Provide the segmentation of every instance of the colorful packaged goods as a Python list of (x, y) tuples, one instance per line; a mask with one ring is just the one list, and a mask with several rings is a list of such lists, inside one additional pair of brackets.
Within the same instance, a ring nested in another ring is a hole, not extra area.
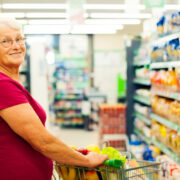
[(179, 78), (177, 76), (176, 70), (166, 71), (168, 70), (161, 70), (159, 71), (151, 71), (150, 74), (150, 80), (152, 85), (155, 86), (159, 86), (157, 87), (161, 88), (173, 91), (173, 92), (180, 91), (180, 85), (178, 80)]
[(157, 25), (157, 31), (159, 35), (162, 35), (170, 33), (179, 31), (180, 19), (180, 12), (167, 12), (162, 15), (164, 16), (161, 16), (159, 20), (156, 25)]
[(125, 134), (126, 130), (126, 106), (123, 104), (112, 105), (106, 104), (101, 104), (99, 108), (100, 110), (100, 133), (103, 134)]

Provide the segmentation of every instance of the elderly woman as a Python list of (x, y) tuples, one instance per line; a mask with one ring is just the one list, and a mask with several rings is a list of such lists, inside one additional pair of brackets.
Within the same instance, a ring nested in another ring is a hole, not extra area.
[(0, 180), (50, 180), (52, 175), (52, 170), (53, 168), (52, 159), (60, 163), (90, 167), (94, 167), (104, 162), (108, 157), (104, 155), (97, 154), (92, 152), (85, 156), (73, 150), (61, 141), (49, 133), (44, 126), (46, 119), (46, 115), (43, 109), (19, 82), (19, 66), (23, 63), (25, 54), (25, 39), (22, 34), (19, 26), (15, 19), (8, 18), (0, 18)]

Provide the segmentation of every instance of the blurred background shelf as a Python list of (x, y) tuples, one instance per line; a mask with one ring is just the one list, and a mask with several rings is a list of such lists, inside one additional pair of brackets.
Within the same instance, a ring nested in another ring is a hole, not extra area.
[(176, 61), (171, 61), (157, 62), (152, 62), (150, 65), (150, 69), (156, 69), (167, 68), (180, 67), (180, 60)]
[(173, 152), (163, 144), (157, 140), (153, 138), (149, 138), (142, 133), (141, 130), (140, 131), (137, 127), (136, 129), (135, 127), (134, 132), (148, 144), (153, 144), (159, 148), (159, 149), (170, 157), (176, 162), (180, 165), (180, 157)]
[(142, 103), (149, 106), (151, 105), (150, 100), (150, 98), (148, 97), (143, 96), (139, 95), (134, 95), (134, 97), (133, 97), (135, 101)]
[(139, 78), (135, 78), (134, 81), (134, 83), (145, 85), (150, 86), (151, 84), (150, 85), (150, 80), (148, 79)]
[(150, 116), (151, 118), (164, 125), (170, 128), (175, 130), (176, 131), (180, 132), (180, 125), (174, 123), (158, 115), (154, 113), (151, 113)]
[(135, 112), (135, 117), (136, 117), (144, 122), (148, 125), (151, 125), (151, 120), (144, 115), (136, 111)]

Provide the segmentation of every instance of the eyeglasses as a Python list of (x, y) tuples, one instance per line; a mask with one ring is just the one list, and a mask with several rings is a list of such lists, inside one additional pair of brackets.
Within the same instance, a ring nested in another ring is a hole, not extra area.
[(20, 38), (15, 39), (17, 40), (4, 40), (0, 42), (3, 47), (8, 48), (12, 46), (14, 41), (16, 42), (16, 44), (20, 45), (24, 45), (25, 43), (26, 38), (25, 38), (20, 37)]

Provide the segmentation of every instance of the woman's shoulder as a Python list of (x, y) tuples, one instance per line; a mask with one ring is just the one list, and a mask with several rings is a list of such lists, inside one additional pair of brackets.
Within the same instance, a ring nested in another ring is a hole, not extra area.
[(5, 88), (3, 89), (10, 88), (17, 88), (23, 90), (23, 86), (18, 82), (14, 80), (9, 77), (5, 76), (1, 76), (0, 74), (0, 88)]

